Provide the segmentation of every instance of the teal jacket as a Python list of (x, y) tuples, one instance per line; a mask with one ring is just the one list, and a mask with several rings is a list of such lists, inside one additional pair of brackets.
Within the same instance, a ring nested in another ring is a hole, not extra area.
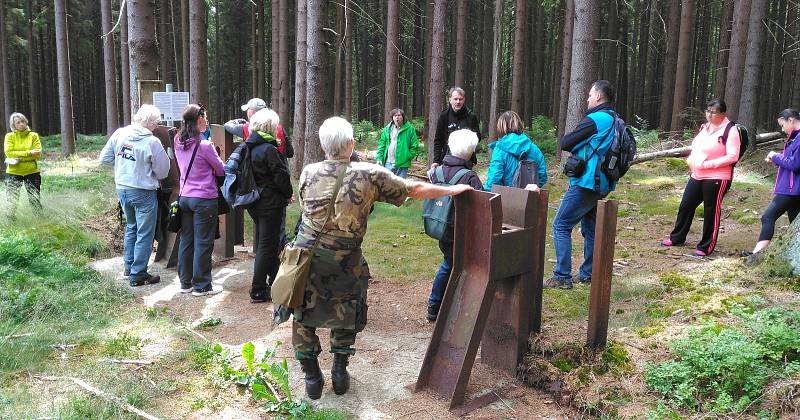
[(586, 116), (571, 133), (565, 134), (560, 143), (561, 149), (569, 152), (585, 161), (586, 165), (584, 173), (579, 177), (570, 177), (570, 186), (576, 186), (596, 191), (605, 196), (616, 188), (616, 181), (609, 179), (600, 169), (601, 162), (612, 143), (612, 130), (614, 118), (611, 114), (613, 110), (609, 103), (603, 103), (589, 110)]
[(493, 185), (512, 186), (513, 176), (519, 164), (519, 158), (523, 152), (527, 154), (526, 158), (535, 162), (538, 170), (538, 183), (539, 187), (545, 185), (548, 179), (546, 169), (546, 165), (544, 157), (541, 151), (525, 133), (508, 133), (497, 141), (489, 145), (492, 150), (492, 156), (485, 184), (485, 190), (490, 192)]
[[(419, 142), (414, 128), (410, 122), (406, 122), (400, 128), (397, 137), (397, 142), (395, 154), (395, 161), (393, 166), (399, 168), (409, 168), (413, 160), (416, 156)], [(385, 165), (391, 140), (391, 126), (395, 123), (391, 122), (382, 130), (381, 136), (376, 154), (376, 160), (380, 165)]]

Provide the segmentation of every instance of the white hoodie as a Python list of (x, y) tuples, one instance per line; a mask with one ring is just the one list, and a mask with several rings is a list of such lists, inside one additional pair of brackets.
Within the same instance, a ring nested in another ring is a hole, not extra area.
[(170, 168), (170, 160), (160, 141), (150, 131), (137, 123), (115, 130), (100, 154), (100, 161), (105, 164), (113, 165), (117, 189), (132, 189), (155, 190), (159, 187), (159, 179), (167, 178)]

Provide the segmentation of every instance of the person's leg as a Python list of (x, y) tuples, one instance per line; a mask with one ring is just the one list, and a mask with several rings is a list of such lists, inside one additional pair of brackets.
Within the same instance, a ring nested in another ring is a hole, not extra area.
[(431, 292), (428, 301), (428, 312), (427, 316), (428, 320), (435, 320), (440, 308), (444, 293), (446, 289), (452, 270), (453, 246), (453, 242), (445, 241), (439, 241), (439, 247), (443, 255), (443, 260), (434, 278)]
[(318, 363), (318, 356), (321, 351), (319, 339), (315, 332), (315, 328), (307, 327), (296, 321), (292, 321), (292, 342), (294, 349), (296, 359), (301, 363), (303, 371), (305, 374), (305, 387), (308, 397), (312, 399), (317, 399), (321, 397), (322, 389), (324, 385), (324, 378)]
[(334, 361), (331, 371), (331, 379), (333, 388), (336, 395), (343, 395), (349, 389), (350, 381), (350, 376), (347, 370), (348, 361), (349, 357), (355, 353), (354, 345), (357, 333), (355, 330), (336, 329), (332, 329), (330, 336), (331, 351), (334, 355)]
[(800, 212), (800, 196), (792, 196), (789, 202), (787, 211), (788, 219), (791, 224)]
[(136, 238), (133, 255), (133, 263), (131, 267), (131, 280), (138, 280), (149, 277), (147, 267), (152, 250), (157, 216), (156, 210), (157, 206), (156, 192), (153, 190), (129, 190), (132, 198), (131, 201), (135, 207), (136, 233)]
[(194, 199), (193, 207), (194, 209), (194, 255), (192, 279), (193, 286), (195, 291), (207, 291), (212, 290), (212, 256), (214, 244), (215, 231), (217, 226), (217, 209), (218, 205), (216, 199)]
[(40, 173), (34, 173), (24, 177), (24, 182), (26, 190), (28, 194), (28, 198), (31, 205), (35, 212), (41, 212), (42, 208), (40, 199), (41, 185), (41, 177)]
[(703, 197), (701, 185), (701, 181), (696, 180), (690, 177), (685, 188), (679, 207), (674, 228), (669, 237), (672, 245), (680, 245), (684, 243), (691, 227), (695, 211), (699, 204), (703, 202)]
[(257, 226), (259, 239), (258, 240), (252, 285), (250, 295), (253, 300), (270, 299), (269, 288), (277, 273), (279, 267), (280, 235), (281, 217), (284, 209), (271, 209), (258, 218)]
[(730, 180), (704, 180), (702, 183), (702, 188), (704, 207), (704, 214), (703, 233), (701, 239), (695, 250), (701, 252), (698, 254), (710, 255), (714, 250), (717, 242), (720, 223), (721, 219), (722, 203), (723, 198), (730, 186)]
[(405, 179), (406, 178), (407, 178), (409, 168), (397, 168), (397, 166), (393, 172), (398, 176)]
[(593, 255), (595, 236), (596, 217), (597, 209), (597, 203), (601, 197), (600, 194), (588, 190), (584, 192), (584, 202), (587, 208), (593, 202), (594, 204), (585, 214), (581, 220), (581, 232), (584, 239), (584, 260), (579, 270), (579, 280), (584, 283), (590, 282), (592, 275)]
[(9, 207), (9, 217), (12, 221), (15, 218), (16, 208), (19, 195), (19, 190), (22, 184), (23, 177), (16, 175), (6, 174), (6, 181), (7, 199)]
[(131, 199), (130, 190), (126, 189), (118, 189), (117, 192), (119, 201), (125, 221), (125, 229), (123, 241), (123, 259), (125, 271), (130, 274), (134, 260), (134, 250), (137, 236), (136, 211)]
[(556, 254), (556, 262), (553, 272), (553, 278), (561, 282), (566, 286), (571, 287), (572, 277), (571, 273), (572, 267), (572, 247), (571, 236), (572, 230), (577, 223), (583, 219), (586, 214), (596, 207), (597, 195), (594, 191), (571, 185), (562, 198), (561, 204), (553, 221), (553, 241)]
[[(792, 214), (793, 197), (782, 195), (775, 195), (761, 217), (761, 228), (758, 241), (752, 252), (755, 254), (766, 248), (774, 235), (775, 224), (777, 220), (783, 213), (787, 212), (791, 223), (794, 218)], [(796, 217), (796, 210), (794, 215)]]
[(184, 291), (192, 288), (193, 271), (193, 267), (195, 252), (195, 231), (192, 227), (194, 223), (195, 217), (192, 204), (194, 199), (186, 197), (180, 197), (179, 205), (181, 212), (181, 225), (178, 255), (178, 271), (181, 287)]
[(395, 168), (393, 163), (387, 162), (384, 165), (384, 167), (393, 173)]

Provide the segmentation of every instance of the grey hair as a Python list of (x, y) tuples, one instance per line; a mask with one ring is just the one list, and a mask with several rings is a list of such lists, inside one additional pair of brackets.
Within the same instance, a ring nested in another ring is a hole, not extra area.
[(15, 123), (20, 120), (25, 122), (26, 126), (30, 123), (23, 113), (15, 112), (13, 113), (12, 113), (9, 119), (9, 123), (10, 125), (9, 130), (13, 132), (15, 129)]
[(150, 104), (142, 104), (132, 119), (132, 122), (145, 126), (145, 125), (152, 124), (158, 125), (161, 121), (161, 113), (159, 109), (155, 106)]
[(471, 130), (467, 129), (460, 129), (451, 133), (448, 139), (448, 146), (452, 155), (459, 158), (466, 160), (470, 159), (474, 153), (479, 140), (477, 134)]
[(320, 144), (325, 154), (327, 159), (340, 159), (349, 158), (348, 151), (348, 144), (353, 138), (353, 127), (348, 121), (340, 117), (332, 117), (325, 120), (319, 129)]
[(277, 113), (273, 110), (269, 108), (266, 108), (259, 110), (252, 115), (249, 122), (250, 131), (260, 131), (275, 136), (277, 132), (277, 128), (280, 122), (280, 119)]
[(448, 98), (452, 97), (453, 92), (458, 92), (461, 96), (466, 97), (464, 89), (458, 86), (454, 86), (450, 88), (448, 92)]

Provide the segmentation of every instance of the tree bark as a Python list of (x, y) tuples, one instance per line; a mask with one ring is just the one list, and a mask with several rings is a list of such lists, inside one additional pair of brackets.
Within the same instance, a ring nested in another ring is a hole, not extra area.
[(306, 122), (304, 154), (304, 163), (308, 164), (321, 161), (325, 157), (320, 145), (319, 128), (325, 118), (330, 106), (329, 95), (319, 94), (326, 91), (327, 73), (327, 56), (329, 52), (326, 45), (329, 41), (324, 29), (327, 15), (327, 2), (323, 0), (308, 0), (307, 11), (307, 61)]
[[(28, 85), (28, 100), (30, 108), (30, 112), (28, 116), (29, 124), (34, 128), (38, 122), (40, 117), (40, 112), (37, 105), (39, 101), (39, 96), (37, 92), (36, 68), (35, 61), (36, 54), (33, 47), (35, 44), (33, 29), (33, 0), (26, 0), (26, 35), (28, 43), (28, 50), (26, 54), (27, 65), (28, 75), (27, 73)], [(5, 27), (5, 21), (2, 26)]]
[(744, 68), (746, 57), (746, 49), (748, 37), (748, 25), (751, 6), (751, 0), (736, 0), (736, 4), (734, 10), (734, 19), (732, 29), (724, 99), (727, 105), (727, 115), (732, 120), (738, 119), (739, 114), (739, 107), (741, 98)]
[[(464, 88), (466, 77), (465, 65), (466, 47), (467, 7), (467, 1), (461, 0), (463, 1), (457, 1), (456, 22), (455, 70), (454, 85)], [(517, 0), (521, 2), (525, 0)]]
[(384, 118), (391, 118), (388, 113), (398, 106), (397, 94), (398, 90), (398, 60), (399, 22), (399, 0), (387, 0), (387, 20), (386, 43), (385, 70), (384, 109)]
[(719, 32), (719, 40), (715, 73), (714, 90), (714, 94), (715, 98), (723, 98), (725, 91), (727, 72), (727, 68), (729, 57), (729, 50), (731, 39), (731, 30), (732, 18), (735, 0), (722, 0), (723, 5), (721, 21)]
[(191, 72), (190, 53), (191, 49), (190, 38), (190, 11), (189, 0), (181, 0), (181, 16), (182, 62), (184, 80), (184, 84), (183, 88), (185, 92), (192, 92), (191, 79)]
[(135, 0), (127, 2), (128, 12), (128, 43), (130, 58), (130, 91), (131, 111), (133, 115), (148, 98), (139, 98), (138, 81), (143, 80), (153, 80), (158, 78), (157, 70), (159, 61), (157, 45), (155, 34), (155, 0)]
[[(561, 76), (559, 95), (557, 138), (558, 140), (565, 134), (565, 130), (567, 118), (567, 110), (570, 87), (572, 60), (573, 38), (573, 31), (575, 23), (575, 0), (566, 0), (565, 8), (565, 21), (563, 33)], [(559, 159), (561, 154), (558, 154)]]
[(511, 109), (519, 115), (524, 115), (524, 91), (523, 87), (524, 73), (524, 62), (526, 46), (526, 40), (527, 0), (516, 0), (516, 6), (513, 59), (511, 103)]
[(351, 15), (349, 5), (349, 0), (343, 0), (344, 6), (345, 35), (344, 40), (344, 46), (345, 50), (344, 55), (344, 103), (343, 116), (350, 121), (353, 117), (352, 106), (353, 108), (352, 87), (353, 61), (353, 52), (352, 33), (353, 23), (351, 20)]
[[(10, 78), (7, 70), (6, 41), (6, 31), (4, 27), (0, 32), (0, 98), (3, 98), (3, 104), (0, 104), (0, 132), (5, 133), (7, 132), (6, 122), (10, 112), (6, 110), (10, 109), (10, 99), (11, 91), (7, 87), (6, 81)], [(6, 170), (4, 148), (0, 148), (0, 176), (4, 175)], [(0, 23), (5, 23), (6, 9), (5, 0), (0, 0)]]
[(128, 16), (127, 11), (129, 7), (127, 1), (121, 13), (120, 22), (120, 58), (121, 86), (123, 125), (131, 123), (130, 69), (130, 57), (128, 37)]
[(673, 110), (673, 104), (675, 89), (675, 70), (677, 63), (679, 41), (680, 9), (680, 0), (671, 0), (670, 4), (666, 38), (666, 52), (663, 69), (661, 103), (659, 117), (659, 126), (662, 131), (667, 131), (670, 126), (671, 120), (671, 114)]
[(102, 34), (107, 35), (103, 39), (104, 71), (106, 112), (106, 131), (108, 135), (112, 134), (119, 126), (119, 116), (117, 103), (116, 70), (114, 50), (114, 36), (111, 32), (112, 24), (111, 0), (100, 0), (102, 25)]
[(68, 27), (66, 6), (67, 0), (55, 0), (54, 11), (56, 35), (56, 49), (58, 65), (59, 102), (60, 112), (61, 144), (61, 151), (63, 156), (69, 156), (75, 152), (75, 139), (74, 124), (72, 102), (72, 91), (69, 55)]
[(271, 0), (270, 16), (271, 24), (268, 30), (264, 30), (264, 34), (270, 32), (271, 46), (271, 50), (268, 56), (270, 65), (271, 83), (271, 91), (269, 104), (274, 108), (279, 105), (280, 85), (280, 78), (279, 67), (276, 63), (280, 49), (279, 37), (275, 33), (275, 28), (278, 28), (281, 23), (279, 19), (280, 17), (279, 10), (281, 0)]
[(762, 59), (761, 54), (763, 50), (764, 30), (764, 25), (762, 21), (765, 17), (767, 6), (767, 0), (752, 0), (749, 18), (750, 16), (747, 45), (747, 50), (738, 119), (741, 124), (755, 131), (757, 120), (757, 93), (762, 66)]
[(294, 156), (292, 160), (292, 172), (295, 177), (299, 177), (304, 165), (305, 137), (306, 125), (306, 91), (307, 87), (306, 82), (307, 71), (306, 62), (307, 40), (307, 0), (297, 0), (296, 7), (296, 30), (295, 99), (293, 133)]
[(687, 99), (690, 64), (694, 6), (693, 0), (683, 0), (681, 7), (681, 18), (677, 60), (674, 72), (676, 76), (670, 132), (675, 136), (680, 137), (683, 130), (683, 117), (682, 119), (683, 110), (687, 104)]
[(205, 0), (190, 0), (189, 10), (190, 20), (190, 83), (191, 88), (190, 95), (190, 101), (194, 103), (200, 103), (208, 106), (209, 93), (208, 86), (207, 23), (207, 6)]
[(594, 74), (595, 64), (593, 60), (594, 35), (598, 27), (598, 0), (575, 0), (575, 13), (576, 19), (574, 28), (571, 71), (566, 124), (564, 129), (568, 132), (572, 131), (583, 117), (586, 104), (585, 100)]
[(288, 32), (289, 24), (288, 13), (290, 0), (280, 0), (279, 15), (279, 22), (281, 23), (278, 28), (278, 51), (279, 55), (278, 60), (278, 69), (279, 75), (278, 80), (279, 84), (278, 89), (278, 104), (279, 114), (282, 124), (288, 126), (290, 119), (290, 111), (289, 98), (291, 90), (289, 72), (289, 37)]
[(334, 68), (334, 78), (333, 115), (340, 115), (343, 107), (344, 84), (343, 80), (344, 72), (344, 51), (343, 44), (344, 38), (343, 34), (344, 30), (344, 8), (336, 6), (336, 29), (337, 35), (335, 53), (335, 60), (333, 64)]
[(260, 9), (257, 5), (252, 5), (251, 22), (251, 36), (250, 41), (251, 51), (251, 90), (250, 97), (257, 97), (260, 95), (259, 86), (259, 77), (258, 44), (259, 44), (258, 37), (258, 26)]
[(491, 94), (488, 125), (488, 138), (487, 142), (491, 143), (497, 139), (497, 129), (496, 125), (498, 108), (498, 99), (500, 79), (500, 62), (502, 54), (502, 26), (503, 10), (504, 0), (495, 0), (495, 4), (493, 26), (493, 51), (491, 65), (492, 69), (491, 82)]
[(428, 128), (426, 137), (428, 165), (433, 164), (434, 141), (438, 117), (443, 107), (444, 75), (445, 23), (446, 5), (446, 0), (434, 0), (432, 18), (431, 49), (429, 60), (430, 68), (429, 100), (428, 111)]

